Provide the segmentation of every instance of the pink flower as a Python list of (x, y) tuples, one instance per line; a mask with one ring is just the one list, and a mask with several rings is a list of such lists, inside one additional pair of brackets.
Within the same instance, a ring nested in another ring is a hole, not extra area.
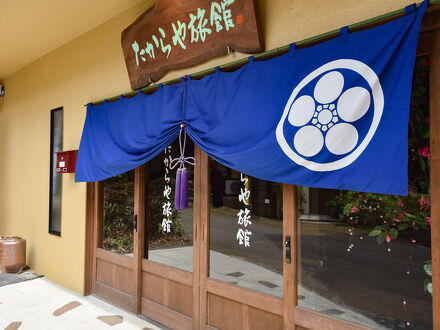
[(408, 188), (408, 194), (412, 194), (413, 192), (411, 188)]
[(363, 198), (364, 196), (361, 194), (358, 195), (359, 198)]
[(417, 242), (416, 241), (414, 238), (411, 238), (411, 241), (413, 244)]
[(430, 205), (429, 200), (425, 199), (423, 195), (419, 200), (420, 206), (421, 204), (420, 210), (422, 210), (426, 207)]
[(398, 206), (401, 207), (405, 206), (404, 205), (402, 200), (400, 199), (398, 202)]
[(428, 158), (429, 161), (430, 159), (430, 147), (428, 146), (424, 146), (426, 147), (419, 148), (418, 151), (419, 155), (422, 157)]
[(357, 205), (352, 208), (351, 209), (351, 213), (359, 212), (360, 210), (358, 206)]
[(392, 239), (392, 237), (388, 235), (386, 237), (386, 242), (389, 243)]
[(431, 225), (431, 217), (426, 217), (426, 220), (429, 225), (430, 227)]
[(402, 219), (403, 213), (399, 213), (395, 219), (393, 219), (397, 222), (400, 222)]

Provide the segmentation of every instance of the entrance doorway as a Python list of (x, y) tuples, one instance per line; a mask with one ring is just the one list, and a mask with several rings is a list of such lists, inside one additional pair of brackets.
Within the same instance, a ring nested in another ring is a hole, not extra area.
[(187, 148), (187, 156), (195, 156), (198, 165), (189, 167), (188, 194), (188, 209), (177, 211), (173, 208), (175, 171), (170, 170), (170, 160), (178, 155), (178, 145), (174, 144), (148, 163), (132, 171), (88, 186), (88, 233), (90, 252), (90, 270), (88, 277), (91, 293), (134, 313), (143, 315), (173, 329), (272, 329), (293, 328), (294, 307), (296, 300), (296, 283), (294, 267), (296, 261), (295, 190), (293, 186), (278, 184), (250, 177), (219, 164), (191, 143)]

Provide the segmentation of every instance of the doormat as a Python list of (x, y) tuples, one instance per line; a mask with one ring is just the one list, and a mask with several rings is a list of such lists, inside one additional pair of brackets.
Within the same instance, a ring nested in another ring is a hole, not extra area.
[(33, 271), (29, 269), (29, 270), (22, 271), (24, 272), (18, 274), (0, 273), (0, 287), (25, 281), (32, 280), (38, 278), (43, 277), (43, 275), (40, 275)]

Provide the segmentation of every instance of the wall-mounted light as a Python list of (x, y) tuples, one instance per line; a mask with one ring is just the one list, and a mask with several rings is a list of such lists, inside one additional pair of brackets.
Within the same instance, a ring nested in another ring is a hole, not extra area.
[(5, 93), (5, 89), (3, 84), (0, 84), (0, 97), (4, 97)]

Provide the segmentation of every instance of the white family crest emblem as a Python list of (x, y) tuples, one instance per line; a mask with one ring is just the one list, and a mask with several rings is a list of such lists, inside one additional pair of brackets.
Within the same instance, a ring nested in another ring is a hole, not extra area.
[[(378, 126), (382, 116), (384, 104), (384, 96), (378, 76), (370, 67), (360, 61), (349, 59), (340, 59), (325, 64), (315, 70), (305, 77), (294, 89), (286, 105), (281, 119), (276, 130), (276, 137), (279, 144), (286, 155), (297, 164), (314, 171), (333, 171), (347, 166), (357, 159), (370, 142)], [(369, 128), (360, 135), (356, 124), (366, 117), (370, 118)], [(329, 155), (329, 162), (322, 162), (322, 153)], [(289, 144), (286, 139), (286, 130), (291, 130), (288, 136)]]

